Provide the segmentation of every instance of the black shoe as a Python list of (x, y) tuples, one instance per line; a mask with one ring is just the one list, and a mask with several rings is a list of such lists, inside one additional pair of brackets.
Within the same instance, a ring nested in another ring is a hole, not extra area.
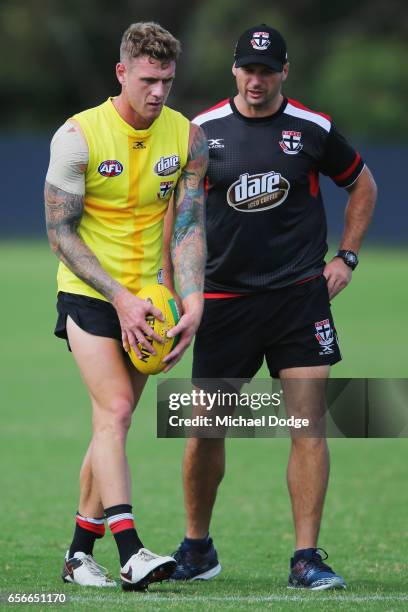
[(177, 551), (172, 555), (177, 562), (177, 566), (170, 580), (208, 580), (218, 575), (221, 570), (221, 566), (218, 561), (217, 555), (211, 537), (208, 542), (208, 550), (205, 552), (199, 552), (188, 547), (183, 541)]
[[(317, 548), (306, 551), (304, 555), (294, 563), (293, 557), (290, 564), (291, 569), (288, 582), (288, 587), (293, 588), (305, 588), (313, 590), (318, 590), (335, 589), (339, 588), (346, 589), (346, 584), (342, 576), (336, 574), (331, 567), (322, 562), (328, 558), (326, 551)], [(326, 555), (323, 560), (319, 550)]]

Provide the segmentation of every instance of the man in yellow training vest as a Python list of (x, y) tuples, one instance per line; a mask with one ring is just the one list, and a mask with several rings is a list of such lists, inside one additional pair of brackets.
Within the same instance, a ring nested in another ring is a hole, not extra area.
[(66, 554), (62, 577), (64, 581), (87, 586), (111, 587), (117, 584), (93, 558), (93, 547), (96, 539), (104, 535), (106, 519), (117, 543), (120, 558), (122, 587), (126, 590), (140, 590), (171, 575), (176, 564), (172, 557), (156, 555), (144, 547), (135, 528), (131, 502), (131, 478), (125, 451), (125, 443), (133, 412), (147, 379), (133, 368), (124, 351), (132, 347), (139, 356), (138, 342), (149, 352), (155, 353), (146, 335), (161, 341), (145, 321), (147, 313), (162, 318), (161, 311), (135, 296), (142, 287), (157, 282), (161, 273), (163, 219), (173, 192), (176, 212), (171, 251), (183, 309), (181, 319), (168, 335), (181, 334), (180, 341), (166, 359), (168, 370), (178, 361), (191, 342), (201, 319), (203, 304), (203, 277), (206, 254), (203, 224), (204, 194), (203, 181), (207, 166), (207, 142), (202, 130), (165, 104), (174, 79), (180, 44), (170, 33), (156, 23), (135, 23), (123, 35), (116, 72), (121, 88), (120, 95), (72, 117), (54, 134), (45, 188), (47, 230), (51, 247), (60, 260), (58, 275), (58, 320), (54, 334), (67, 340), (89, 392), (92, 406), (93, 435), (80, 472), (80, 497), (73, 540)]

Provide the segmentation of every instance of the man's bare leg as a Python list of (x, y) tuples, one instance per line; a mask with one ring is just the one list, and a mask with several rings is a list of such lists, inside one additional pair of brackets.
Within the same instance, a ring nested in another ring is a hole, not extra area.
[[(329, 474), (329, 453), (326, 439), (322, 430), (322, 437), (311, 438), (300, 435), (292, 437), (292, 443), (288, 466), (287, 477), (292, 506), (296, 539), (296, 550), (311, 548), (316, 548), (320, 527)], [(309, 417), (313, 415), (323, 416), (326, 407), (325, 390), (325, 382), (329, 374), (329, 366), (320, 366), (316, 367), (281, 369), (280, 376), (285, 396), (285, 402), (288, 415), (293, 415), (297, 417)], [(305, 384), (301, 381), (310, 379), (310, 384)]]
[[(187, 440), (183, 463), (183, 482), (186, 517), (186, 535), (181, 545), (175, 555), (178, 565), (172, 579), (181, 580), (201, 579), (206, 580), (214, 577), (222, 570), (209, 534), (210, 523), (219, 485), (223, 478), (225, 470), (225, 438), (210, 438), (192, 437)], [(193, 417), (207, 414), (205, 406), (201, 406), (192, 412)]]
[(104, 530), (103, 516), (106, 514), (117, 543), (122, 565), (143, 546), (134, 527), (131, 503), (131, 480), (125, 450), (126, 439), (133, 410), (144, 386), (146, 376), (130, 371), (119, 343), (113, 339), (91, 335), (80, 328), (68, 316), (67, 331), (72, 351), (91, 398), (93, 422), (93, 436), (84, 460), (80, 477), (81, 495), (77, 525), (69, 553), (71, 558), (76, 550), (91, 554), (96, 537), (102, 537)]
[[(79, 512), (82, 516), (89, 517), (96, 517), (103, 516), (103, 505), (101, 499), (100, 494), (93, 476), (91, 462), (91, 451), (92, 439), (87, 450), (80, 472), (80, 491)], [(134, 410), (139, 400), (141, 395), (146, 381), (146, 377), (141, 375), (130, 363), (127, 365), (128, 369), (134, 396)], [(128, 470), (128, 482), (129, 490), (131, 490), (131, 483), (129, 469)]]
[(186, 446), (183, 465), (183, 473), (184, 495), (186, 515), (186, 536), (174, 556), (177, 562), (177, 566), (172, 578), (176, 580), (208, 580), (218, 575), (221, 570), (216, 551), (208, 534), (212, 513), (216, 498), (218, 487), (223, 477), (225, 469), (225, 450), (224, 439), (189, 438)]
[[(168, 578), (174, 570), (175, 562), (171, 557), (162, 557), (143, 550), (143, 545), (134, 526), (131, 502), (131, 479), (125, 451), (126, 440), (133, 410), (140, 396), (147, 377), (129, 368), (119, 342), (113, 339), (91, 335), (80, 328), (68, 316), (67, 329), (71, 349), (91, 398), (93, 413), (93, 436), (83, 465), (81, 477), (81, 502), (86, 508), (80, 507), (82, 511), (96, 512), (102, 507), (117, 544), (120, 558), (122, 587), (126, 590), (144, 588), (152, 582)], [(83, 549), (70, 550), (71, 557), (66, 559), (62, 576), (65, 581), (90, 586), (111, 586), (115, 584)], [(71, 549), (82, 539), (86, 543), (85, 536), (77, 526)], [(80, 527), (88, 531), (83, 525), (96, 523), (79, 517)]]
[[(94, 336), (82, 330), (68, 316), (67, 329), (72, 351), (90, 395), (93, 409), (93, 437), (84, 462), (82, 481), (87, 489), (96, 486), (104, 508), (119, 503), (130, 503), (130, 486), (125, 448), (126, 438), (135, 404), (139, 398), (135, 396), (135, 384), (132, 380), (119, 343), (113, 339)], [(140, 395), (146, 379), (144, 375), (136, 373), (139, 383)], [(84, 491), (80, 498), (93, 498), (97, 504), (97, 493), (88, 494)], [(91, 470), (87, 467), (90, 461)]]
[(201, 539), (206, 537), (209, 531), (212, 512), (215, 503), (218, 487), (224, 475), (225, 469), (225, 439), (218, 439), (190, 438), (187, 442), (184, 456), (183, 469), (183, 483), (187, 525), (186, 532), (187, 537), (193, 539)]
[(78, 508), (80, 515), (84, 517), (103, 517), (103, 513), (104, 511), (99, 491), (92, 473), (91, 456), (91, 452), (92, 440), (91, 440), (83, 461), (80, 472), (79, 485), (80, 483), (80, 498)]
[(307, 588), (315, 590), (346, 588), (345, 580), (324, 563), (325, 558), (316, 550), (329, 475), (329, 454), (325, 435), (326, 391), (327, 380), (329, 373), (329, 365), (320, 367), (298, 368), (281, 370), (280, 375), (285, 398), (285, 404), (288, 415), (300, 418), (307, 418), (313, 429), (312, 437), (307, 437), (307, 431), (297, 430), (292, 431), (292, 444), (287, 473), (296, 537), (295, 553), (291, 559), (288, 586), (292, 588)]

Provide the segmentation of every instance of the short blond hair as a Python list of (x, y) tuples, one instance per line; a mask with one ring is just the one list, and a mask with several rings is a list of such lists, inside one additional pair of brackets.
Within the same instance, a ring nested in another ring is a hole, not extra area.
[(181, 52), (181, 44), (172, 34), (157, 23), (153, 22), (139, 22), (131, 24), (127, 30), (123, 33), (120, 49), (120, 57), (121, 63), (127, 59), (134, 58), (145, 55), (157, 60), (168, 61), (177, 60)]

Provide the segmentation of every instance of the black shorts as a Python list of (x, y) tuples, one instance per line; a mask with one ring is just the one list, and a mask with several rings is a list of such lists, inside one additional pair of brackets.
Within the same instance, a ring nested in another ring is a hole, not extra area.
[(87, 332), (94, 335), (112, 338), (121, 342), (121, 329), (119, 320), (115, 309), (112, 304), (103, 300), (91, 297), (69, 293), (59, 292), (57, 298), (57, 305), (58, 317), (54, 333), (58, 337), (66, 340), (69, 347), (66, 324), (68, 314), (74, 322), (82, 329)]
[(196, 335), (193, 357), (193, 379), (204, 378), (232, 378), (251, 379), (260, 368), (265, 356), (271, 376), (278, 377), (280, 370), (285, 368), (326, 365), (331, 365), (341, 360), (337, 337), (331, 312), (326, 281), (323, 275), (304, 283), (266, 292), (231, 298), (209, 298), (205, 300), (203, 319)]

